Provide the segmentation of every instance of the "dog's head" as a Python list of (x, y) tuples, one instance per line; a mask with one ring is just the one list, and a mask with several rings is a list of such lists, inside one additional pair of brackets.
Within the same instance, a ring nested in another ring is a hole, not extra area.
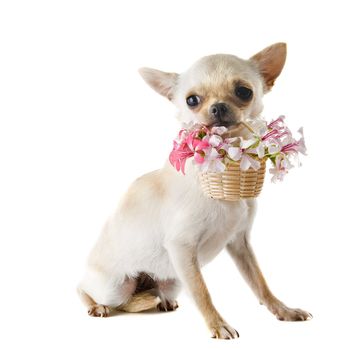
[(178, 117), (180, 121), (199, 123), (209, 126), (233, 126), (249, 118), (253, 118), (259, 115), (263, 109), (262, 98), (264, 94), (270, 90), (283, 68), (286, 56), (286, 44), (278, 43), (266, 48), (249, 59), (245, 60), (232, 55), (220, 54), (203, 57), (195, 63), (185, 72), (181, 74), (164, 72), (149, 68), (141, 68), (140, 73), (143, 78), (153, 89), (173, 102), (179, 110)]

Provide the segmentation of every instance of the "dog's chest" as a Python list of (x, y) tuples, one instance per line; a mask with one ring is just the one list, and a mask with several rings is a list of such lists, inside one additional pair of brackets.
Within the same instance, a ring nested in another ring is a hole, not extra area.
[(198, 256), (202, 266), (214, 258), (226, 245), (230, 240), (234, 239), (239, 234), (245, 231), (250, 224), (250, 208), (245, 201), (231, 202), (227, 202), (217, 201), (217, 203), (211, 205), (211, 209), (206, 211), (207, 215), (203, 222), (203, 230), (198, 243)]

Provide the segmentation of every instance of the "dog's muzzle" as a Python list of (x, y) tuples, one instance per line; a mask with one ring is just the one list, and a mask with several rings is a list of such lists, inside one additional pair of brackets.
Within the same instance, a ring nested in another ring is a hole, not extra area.
[(231, 126), (237, 124), (237, 121), (228, 105), (224, 103), (215, 103), (210, 107), (209, 112), (210, 115), (214, 121), (213, 125), (218, 126), (224, 126), (226, 127)]

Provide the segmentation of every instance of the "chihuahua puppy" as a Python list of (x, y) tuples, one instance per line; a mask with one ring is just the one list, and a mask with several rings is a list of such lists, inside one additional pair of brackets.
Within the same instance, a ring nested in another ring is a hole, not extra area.
[[(260, 270), (249, 241), (249, 237), (256, 209), (256, 199), (246, 199), (233, 202), (208, 198), (203, 194), (198, 181), (198, 171), (188, 162), (185, 176), (175, 170), (167, 161), (162, 169), (144, 175), (135, 181), (122, 199), (116, 211), (107, 221), (98, 240), (89, 257), (85, 275), (77, 289), (91, 316), (105, 317), (114, 309), (130, 312), (136, 312), (157, 307), (160, 311), (171, 311), (178, 307), (176, 300), (181, 285), (186, 287), (204, 318), (213, 337), (227, 339), (238, 338), (238, 332), (228, 324), (214, 306), (201, 273), (201, 267), (210, 262), (225, 247), (258, 299), (280, 320), (291, 321), (303, 321), (313, 317), (308, 312), (288, 307), (272, 294)], [(173, 102), (179, 110), (178, 119), (184, 123), (192, 122), (212, 126), (234, 127), (237, 135), (243, 135), (244, 130), (239, 128), (239, 123), (258, 116), (263, 110), (262, 97), (272, 88), (284, 65), (286, 56), (286, 44), (278, 43), (264, 49), (247, 60), (231, 55), (221, 54), (203, 57), (182, 74), (168, 73), (148, 68), (139, 69), (141, 76), (153, 89)]]

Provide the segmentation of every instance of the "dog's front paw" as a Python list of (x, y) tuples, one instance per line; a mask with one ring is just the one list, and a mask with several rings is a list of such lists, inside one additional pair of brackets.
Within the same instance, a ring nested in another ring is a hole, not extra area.
[(271, 308), (272, 313), (275, 314), (275, 315), (278, 320), (285, 321), (304, 321), (312, 319), (313, 317), (310, 313), (300, 309), (296, 308), (297, 309), (289, 308), (282, 303), (277, 305), (276, 305)]
[(167, 300), (163, 302), (160, 302), (157, 306), (158, 311), (165, 312), (174, 311), (178, 308), (178, 304), (176, 300), (171, 301)]
[(239, 337), (239, 333), (233, 328), (226, 323), (226, 322), (223, 321), (209, 327), (212, 334), (212, 338), (221, 339), (234, 339)]
[(103, 305), (97, 304), (90, 306), (88, 310), (88, 314), (93, 317), (106, 317), (109, 315), (110, 311), (108, 307)]

